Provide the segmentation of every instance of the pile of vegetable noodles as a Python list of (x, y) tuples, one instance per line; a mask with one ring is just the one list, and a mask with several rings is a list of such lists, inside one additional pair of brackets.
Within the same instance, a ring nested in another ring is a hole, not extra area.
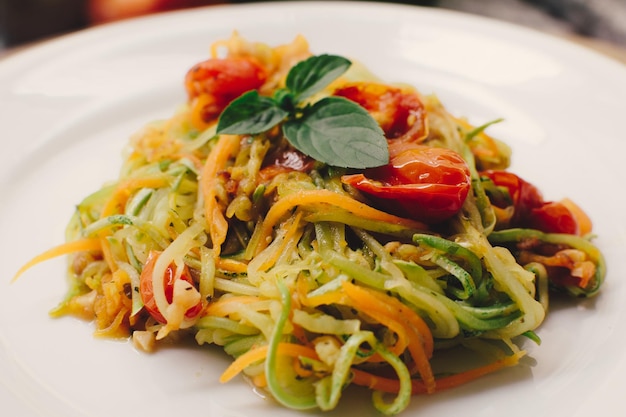
[(397, 414), (407, 407), (412, 395), (451, 388), (519, 362), (524, 338), (540, 342), (535, 332), (547, 313), (549, 292), (558, 290), (579, 298), (596, 295), (606, 273), (601, 252), (590, 242), (591, 221), (571, 200), (547, 201), (535, 186), (508, 171), (511, 149), (484, 132), (493, 121), (477, 127), (448, 113), (435, 96), (424, 96), (410, 86), (384, 83), (358, 64), (336, 55), (312, 55), (304, 38), (276, 47), (248, 41), (236, 34), (212, 46), (212, 57), (190, 68), (184, 81), (189, 100), (169, 119), (148, 124), (130, 140), (119, 178), (81, 201), (67, 229), (67, 242), (33, 259), (20, 272), (53, 256), (70, 255), (68, 297), (52, 312), (53, 316), (76, 315), (94, 321), (99, 337), (131, 337), (136, 346), (149, 352), (165, 340), (190, 335), (200, 344), (219, 344), (234, 360), (219, 379), (225, 382), (241, 373), (283, 405), (296, 409), (333, 409), (349, 385), (371, 388), (374, 407), (386, 415)]

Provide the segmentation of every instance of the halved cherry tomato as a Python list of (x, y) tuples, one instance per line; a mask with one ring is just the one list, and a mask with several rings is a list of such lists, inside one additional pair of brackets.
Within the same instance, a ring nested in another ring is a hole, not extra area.
[(490, 178), (496, 186), (505, 187), (510, 197), (510, 201), (493, 199), (492, 204), (501, 208), (513, 205), (514, 213), (508, 227), (519, 227), (532, 228), (551, 233), (579, 234), (578, 222), (572, 212), (566, 205), (559, 202), (545, 201), (540, 191), (532, 184), (510, 172), (498, 170), (481, 171), (481, 175)]
[[(149, 255), (140, 277), (140, 295), (146, 310), (154, 319), (161, 323), (166, 324), (167, 320), (159, 310), (154, 297), (154, 293), (152, 277), (153, 272), (156, 261), (161, 253), (152, 251)], [(170, 264), (166, 269), (165, 273), (163, 277), (165, 290), (165, 296), (168, 303), (173, 301), (174, 284), (176, 275), (175, 266)], [(198, 304), (186, 311), (185, 316), (190, 319), (196, 317), (203, 310), (203, 306), (200, 301)], [(193, 282), (191, 275), (187, 267), (185, 266), (180, 278), (192, 284)]]
[(258, 61), (251, 57), (231, 57), (227, 58), (212, 58), (201, 62), (193, 66), (187, 73), (185, 79), (185, 85), (190, 101), (200, 98), (204, 102), (203, 119), (207, 121), (216, 118), (231, 101), (248, 91), (260, 88), (267, 78), (266, 70)]
[(416, 141), (426, 136), (426, 115), (423, 103), (415, 92), (383, 84), (368, 82), (355, 82), (344, 85), (335, 91), (333, 95), (344, 97), (357, 103), (367, 110), (380, 125), (388, 139), (402, 138)]
[(365, 170), (363, 173), (343, 176), (341, 181), (370, 195), (387, 210), (399, 215), (430, 223), (436, 223), (451, 217), (460, 210), (470, 189), (470, 175), (468, 166), (460, 154), (448, 149), (431, 147), (410, 142), (390, 140), (389, 144), (390, 162), (384, 166)]

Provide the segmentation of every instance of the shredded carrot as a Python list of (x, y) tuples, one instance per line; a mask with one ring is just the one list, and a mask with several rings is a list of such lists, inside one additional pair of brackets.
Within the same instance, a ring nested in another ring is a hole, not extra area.
[(128, 337), (128, 330), (124, 326), (124, 320), (129, 314), (129, 310), (125, 308), (121, 308), (117, 313), (114, 318), (109, 325), (105, 328), (98, 329), (94, 332), (94, 336), (98, 337), (107, 338), (124, 338)]
[(299, 290), (299, 300), (304, 306), (311, 307), (317, 307), (321, 305), (328, 305), (335, 304), (348, 305), (349, 301), (344, 292), (332, 291), (322, 294), (315, 296), (308, 296), (305, 291), (301, 293)]
[[(483, 131), (476, 136), (481, 138), (483, 141), (482, 143), (483, 147), (476, 147), (472, 148), (472, 150), (476, 156), (488, 158), (492, 158), (496, 157), (501, 153), (496, 142), (494, 139)], [(472, 131), (475, 127), (463, 119), (457, 118), (453, 119), (462, 127), (468, 131)]]
[(207, 123), (204, 119), (202, 115), (205, 107), (211, 104), (214, 100), (211, 95), (207, 94), (201, 94), (191, 102), (190, 117), (190, 121), (194, 128), (198, 130), (198, 131), (202, 131), (209, 127), (210, 123)]
[(204, 199), (205, 218), (213, 247), (214, 256), (217, 258), (220, 254), (221, 244), (225, 241), (228, 228), (228, 223), (216, 199), (216, 186), (218, 179), (218, 173), (226, 168), (229, 159), (236, 151), (239, 144), (239, 137), (234, 135), (221, 135), (206, 160), (200, 175), (200, 189), (203, 195)]
[(228, 229), (228, 223), (222, 210), (214, 199), (215, 203), (210, 205), (211, 210), (206, 210), (209, 215), (207, 223), (213, 246), (213, 252), (215, 257), (217, 257), (221, 251), (221, 244), (225, 241)]
[[(269, 350), (268, 345), (264, 345), (252, 349), (238, 357), (224, 372), (220, 377), (220, 382), (225, 383), (237, 375), (250, 365), (254, 363), (265, 359)], [(286, 342), (280, 342), (277, 347), (279, 356), (280, 355), (295, 357), (305, 357), (318, 360), (319, 359), (314, 349), (310, 347)]]
[(217, 261), (217, 267), (223, 270), (235, 273), (247, 273), (247, 264), (236, 260), (224, 258), (220, 257)]
[(568, 198), (564, 198), (559, 202), (567, 208), (574, 217), (578, 226), (578, 235), (583, 236), (587, 235), (591, 232), (593, 227), (592, 222), (590, 218), (581, 207)]
[(111, 272), (115, 272), (118, 269), (117, 264), (114, 259), (114, 256), (111, 251), (111, 247), (108, 240), (106, 236), (102, 236), (104, 237), (100, 237), (101, 243), (101, 249), (103, 257), (109, 268)]
[(297, 376), (301, 378), (307, 378), (313, 375), (314, 374), (314, 370), (310, 367), (304, 365), (300, 360), (296, 359), (294, 361), (293, 359), (293, 364), (294, 370)]
[[(388, 328), (396, 334), (396, 341), (394, 345), (389, 347), (389, 350), (397, 356), (401, 355), (409, 345), (409, 335), (406, 327), (401, 317), (397, 318), (392, 318), (384, 308), (378, 308), (381, 306), (371, 296), (355, 285), (345, 283), (344, 289), (350, 301), (350, 305), (360, 311), (366, 314), (384, 326)], [(374, 360), (380, 360), (378, 358)]]
[(123, 208), (126, 204), (131, 194), (135, 191), (142, 188), (159, 188), (167, 185), (167, 179), (162, 177), (150, 177), (146, 178), (131, 178), (123, 181), (118, 184), (112, 196), (107, 202), (102, 210), (101, 217), (106, 217), (114, 214), (123, 212)]
[(456, 387), (472, 381), (478, 379), (478, 378), (506, 367), (516, 366), (519, 362), (519, 360), (527, 353), (524, 351), (520, 351), (508, 356), (507, 356), (489, 364), (457, 374), (441, 378), (437, 380), (437, 388), (441, 390)]
[(233, 296), (231, 297), (222, 297), (218, 300), (210, 304), (207, 308), (205, 314), (208, 316), (215, 316), (224, 317), (231, 313), (232, 306), (236, 303), (239, 304), (248, 304), (260, 301), (263, 299), (253, 296)]
[(267, 379), (264, 373), (259, 374), (252, 377), (252, 382), (256, 387), (263, 388), (267, 386)]
[(56, 246), (34, 257), (21, 267), (11, 280), (13, 282), (17, 280), (25, 271), (42, 262), (47, 261), (53, 258), (74, 253), (88, 251), (102, 251), (101, 240), (97, 238), (86, 238), (79, 240), (64, 243)]
[(379, 299), (384, 302), (389, 306), (396, 309), (399, 314), (411, 325), (412, 325), (420, 336), (423, 344), (426, 355), (431, 358), (434, 350), (434, 340), (430, 329), (424, 320), (413, 310), (394, 297), (390, 297), (385, 294), (375, 291), (370, 291), (371, 295)]
[[(429, 328), (417, 314), (393, 297), (346, 282), (342, 284), (341, 291), (333, 291), (316, 296), (310, 297), (306, 294), (306, 281), (301, 279), (297, 284), (297, 290), (299, 298), (303, 305), (313, 307), (323, 304), (339, 304), (349, 306), (368, 315), (394, 332), (398, 340), (390, 349), (394, 354), (401, 354), (406, 348), (410, 352), (417, 370), (431, 393), (435, 388), (435, 382), (429, 360), (432, 355), (433, 347), (433, 339)], [(374, 356), (371, 360), (380, 360), (379, 356)]]
[(298, 212), (295, 217), (291, 218), (289, 222), (284, 226), (287, 230), (281, 243), (279, 248), (277, 248), (271, 256), (258, 268), (262, 271), (266, 271), (274, 265), (278, 259), (284, 252), (286, 247), (289, 243), (297, 234), (299, 229), (301, 230), (300, 225), (300, 221), (302, 217), (302, 212)]
[(320, 188), (319, 190), (307, 190), (299, 191), (284, 197), (275, 202), (268, 211), (262, 224), (257, 254), (267, 246), (273, 229), (285, 215), (297, 206), (301, 206), (326, 204), (344, 209), (361, 218), (386, 222), (394, 224), (404, 225), (408, 228), (425, 230), (429, 227), (420, 222), (396, 216), (376, 209), (356, 200), (349, 196)]
[(309, 289), (307, 280), (300, 275), (299, 275), (296, 280), (295, 290), (295, 294), (298, 298), (298, 302), (302, 305), (311, 306), (311, 304), (308, 304), (308, 291)]
[(293, 328), (292, 333), (292, 334), (296, 341), (298, 341), (303, 344), (309, 343), (308, 342), (308, 340), (306, 330), (301, 326), (294, 323), (292, 323)]
[[(353, 307), (369, 315), (395, 332), (400, 340), (404, 332), (408, 340), (407, 347), (423, 381), (428, 392), (434, 392), (435, 388), (435, 380), (429, 360), (429, 356), (425, 350), (423, 339), (417, 329), (412, 326), (407, 318), (411, 310), (398, 308), (398, 304), (393, 302), (394, 298), (387, 295), (352, 284), (348, 282), (344, 282), (342, 286), (347, 295), (350, 299)], [(403, 331), (399, 333), (395, 327), (392, 327), (395, 323), (402, 324)], [(426, 331), (430, 335), (430, 329)]]
[[(516, 366), (519, 362), (519, 359), (525, 355), (524, 350), (503, 358), (483, 366), (453, 375), (436, 379), (436, 391), (440, 391), (452, 388), (468, 383), (488, 374), (495, 372), (506, 367)], [(397, 393), (400, 385), (399, 381), (395, 379), (378, 376), (356, 368), (352, 368), (352, 383), (361, 386), (365, 386), (378, 391), (393, 393)], [(422, 380), (416, 379), (412, 381), (412, 395), (428, 393), (426, 386)]]

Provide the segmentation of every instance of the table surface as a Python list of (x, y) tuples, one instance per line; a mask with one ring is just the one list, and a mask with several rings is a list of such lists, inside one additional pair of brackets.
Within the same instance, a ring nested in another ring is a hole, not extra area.
[[(624, 31), (612, 36), (607, 36), (608, 29), (598, 30), (586, 36), (578, 34), (580, 22), (568, 21), (565, 16), (558, 17), (536, 4), (542, 4), (536, 0), (433, 0), (424, 3), (430, 3), (436, 7), (484, 16), (530, 27), (549, 34), (562, 37), (575, 43), (582, 45), (626, 64), (626, 27), (618, 26)], [(32, 41), (17, 46), (3, 47), (0, 41), (0, 59), (61, 35), (57, 33)], [(599, 0), (595, 3), (589, 2), (597, 7), (610, 5), (615, 6), (612, 2), (618, 2), (619, 8), (612, 14), (626, 13), (626, 1), (618, 0)], [(595, 17), (602, 22), (603, 17), (606, 21), (606, 27), (610, 29), (611, 23), (601, 10)], [(562, 3), (560, 4), (575, 3), (575, 0), (551, 0), (543, 4)]]
[(589, 48), (614, 59), (626, 65), (626, 48), (606, 41), (574, 35), (566, 35), (564, 38), (573, 42)]

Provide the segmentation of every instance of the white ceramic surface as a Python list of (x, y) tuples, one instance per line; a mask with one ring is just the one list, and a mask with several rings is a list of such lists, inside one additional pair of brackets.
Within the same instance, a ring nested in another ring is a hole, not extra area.
[[(249, 39), (275, 44), (286, 43), (299, 33), (307, 37), (314, 52), (341, 54), (362, 61), (385, 80), (413, 83), (425, 93), (435, 92), (453, 112), (480, 124), (502, 116), (506, 121), (490, 128), (490, 132), (509, 143), (514, 149), (512, 170), (539, 186), (547, 199), (556, 200), (568, 196), (585, 208), (594, 220), (598, 244), (607, 257), (609, 272), (602, 294), (594, 300), (555, 303), (549, 317), (539, 331), (543, 345), (526, 344), (530, 356), (520, 366), (484, 378), (475, 383), (428, 397), (415, 397), (405, 415), (474, 416), (616, 416), (626, 382), (626, 334), (623, 324), (626, 295), (624, 256), (626, 247), (624, 176), (626, 67), (559, 39), (508, 24), (457, 13), (408, 6), (350, 2), (298, 3), (285, 2), (213, 7), (154, 16), (97, 27), (29, 48), (0, 62), (0, 393), (0, 415), (15, 417), (111, 417), (192, 415), (218, 417), (277, 417), (298, 415), (261, 398), (241, 378), (223, 386), (216, 380), (229, 361), (219, 350), (174, 346), (149, 355), (137, 352), (129, 342), (93, 339), (91, 325), (71, 318), (52, 320), (46, 314), (65, 294), (64, 259), (57, 259), (35, 267), (14, 284), (8, 282), (22, 263), (41, 251), (63, 241), (64, 226), (81, 198), (117, 175), (121, 151), (129, 135), (151, 119), (168, 117), (185, 98), (182, 81), (188, 67), (207, 56), (209, 45), (236, 30)], [(375, 416), (366, 392), (349, 392), (334, 416)]]

